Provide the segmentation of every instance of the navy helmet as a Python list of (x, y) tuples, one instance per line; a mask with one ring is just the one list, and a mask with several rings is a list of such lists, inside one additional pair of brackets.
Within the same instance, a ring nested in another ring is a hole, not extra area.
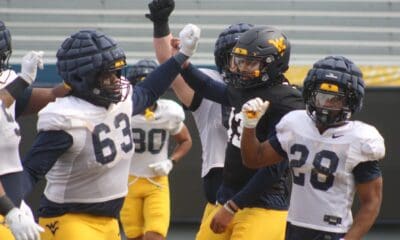
[(350, 60), (342, 56), (329, 56), (314, 63), (313, 68), (309, 70), (303, 84), (303, 97), (307, 108), (307, 112), (313, 120), (319, 124), (327, 127), (340, 125), (350, 118), (352, 114), (361, 110), (365, 93), (365, 85), (361, 70)]
[(286, 72), (289, 67), (289, 63), (291, 46), (287, 37), (281, 30), (268, 26), (257, 26), (259, 27), (254, 27), (242, 34), (232, 51), (232, 56), (229, 68), (231, 73), (226, 77), (230, 82), (230, 84), (237, 88), (251, 88), (269, 85), (273, 85), (285, 81), (283, 73)]
[(95, 30), (82, 30), (65, 39), (57, 53), (57, 68), (58, 72), (67, 85), (71, 86), (71, 94), (78, 97), (86, 100), (98, 106), (108, 107), (112, 103), (117, 103), (125, 99), (128, 93), (127, 88), (129, 88), (129, 82), (121, 77), (121, 71), (126, 65), (126, 57), (123, 49), (118, 46), (117, 42), (105, 34)]
[(9, 60), (11, 56), (12, 53), (11, 36), (10, 32), (5, 25), (3, 21), (0, 21), (0, 73), (4, 70), (9, 68)]
[(220, 33), (215, 44), (214, 52), (215, 62), (218, 71), (222, 74), (227, 71), (229, 71), (229, 61), (232, 50), (235, 45), (239, 39), (240, 35), (248, 30), (254, 26), (252, 24), (242, 23), (234, 24), (229, 26)]
[(140, 60), (129, 69), (127, 76), (128, 81), (134, 86), (135, 85), (146, 78), (150, 73), (158, 67), (158, 66), (157, 62), (153, 60), (143, 59), (144, 60)]

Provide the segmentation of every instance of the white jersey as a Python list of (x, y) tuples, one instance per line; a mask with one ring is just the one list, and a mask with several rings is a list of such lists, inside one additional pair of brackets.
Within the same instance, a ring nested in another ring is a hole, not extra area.
[(22, 167), (19, 154), (19, 150), (20, 134), (19, 127), (17, 123), (12, 115), (9, 110), (4, 107), (2, 102), (0, 99), (0, 133), (1, 137), (0, 146), (1, 159), (0, 170), (0, 175), (4, 175), (10, 173), (22, 171)]
[[(206, 176), (210, 169), (217, 167), (221, 168), (224, 166), (225, 156), (225, 151), (228, 139), (227, 130), (222, 124), (222, 109), (220, 104), (207, 99), (203, 98), (199, 107), (192, 113), (198, 129), (202, 147), (202, 164), (201, 177)], [(213, 79), (222, 82), (222, 77), (217, 71), (208, 69), (199, 69), (204, 73), (211, 77)]]
[(314, 123), (304, 109), (291, 112), (284, 116), (276, 127), (278, 139), (282, 148), (287, 154), (293, 174), (293, 184), (288, 217), (288, 221), (294, 225), (324, 231), (341, 233), (346, 232), (352, 225), (352, 217), (351, 208), (355, 191), (355, 183), (352, 171), (359, 163), (380, 159), (384, 157), (385, 153), (384, 139), (374, 127), (358, 121), (350, 121), (345, 125), (339, 127), (327, 129), (324, 133), (320, 134)]
[(135, 144), (135, 154), (132, 159), (130, 170), (130, 174), (139, 177), (154, 177), (156, 175), (149, 165), (157, 162), (163, 161), (168, 159), (168, 144), (170, 135), (176, 135), (181, 131), (184, 124), (185, 115), (182, 107), (172, 100), (161, 99), (157, 101), (157, 106), (154, 112), (154, 119), (151, 120), (147, 120), (144, 115), (140, 114), (136, 115), (132, 118), (132, 124), (133, 137)]
[[(9, 69), (2, 72), (0, 72), (0, 89), (2, 89), (4, 88), (16, 78), (18, 77), (15, 71)], [(9, 111), (13, 118), (15, 119), (15, 100), (14, 103), (7, 109), (11, 110)]]
[(58, 203), (91, 203), (102, 202), (120, 198), (126, 195), (130, 161), (134, 151), (134, 145), (131, 134), (132, 102), (130, 98), (117, 104), (113, 104), (107, 109), (92, 104), (79, 98), (71, 96), (62, 98), (57, 98), (55, 102), (49, 103), (44, 109), (39, 112), (38, 131), (62, 130), (70, 134), (73, 139), (73, 144), (56, 162), (46, 175), (47, 183), (44, 193), (49, 200)]

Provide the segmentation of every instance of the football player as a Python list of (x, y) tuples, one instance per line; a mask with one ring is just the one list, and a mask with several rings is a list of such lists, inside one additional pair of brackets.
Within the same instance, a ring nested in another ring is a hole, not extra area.
[[(24, 92), (16, 99), (15, 104), (16, 105), (11, 108), (16, 109), (11, 111), (12, 115), (16, 118), (24, 115), (35, 114), (46, 105), (50, 102), (55, 100), (56, 97), (62, 97), (69, 93), (69, 88), (63, 82), (52, 88), (45, 88), (33, 87), (25, 88)], [(10, 31), (5, 25), (4, 22), (0, 21), (0, 89), (2, 89), (6, 86), (18, 76), (11, 68), (10, 70), (9, 62), (12, 52), (12, 39)], [(42, 50), (37, 52), (34, 52), (40, 60), (39, 68), (43, 68), (43, 54)]]
[[(216, 102), (203, 98), (198, 92), (194, 92), (184, 81), (182, 77), (178, 76), (172, 84), (172, 88), (179, 99), (192, 113), (199, 133), (202, 147), (202, 165), (201, 174), (205, 196), (207, 203), (203, 213), (202, 222), (216, 206), (216, 200), (217, 192), (222, 182), (222, 176), (225, 157), (225, 150), (227, 142), (226, 128), (229, 114), (229, 107), (223, 106)], [(166, 61), (171, 54), (171, 41), (175, 40), (169, 30), (168, 18), (174, 8), (175, 4), (173, 0), (168, 0), (164, 1), (152, 1), (149, 5), (150, 14), (145, 15), (153, 21), (154, 27), (153, 42), (155, 47), (157, 59), (161, 62)], [(228, 67), (227, 61), (233, 47), (237, 41), (240, 34), (250, 29), (252, 25), (244, 23), (230, 25), (220, 33), (215, 44), (214, 55), (218, 72), (210, 69), (201, 69), (201, 71), (218, 81), (223, 82), (222, 75)]]
[(243, 165), (240, 153), (240, 142), (243, 123), (241, 112), (241, 106), (250, 99), (257, 97), (277, 103), (276, 107), (267, 113), (270, 119), (263, 119), (257, 127), (257, 137), (264, 139), (274, 131), (276, 123), (289, 111), (304, 108), (300, 92), (288, 84), (288, 80), (282, 75), (288, 68), (290, 53), (290, 44), (285, 34), (276, 28), (265, 26), (252, 28), (241, 35), (228, 59), (229, 66), (225, 73), (226, 85), (217, 82), (200, 72), (192, 64), (181, 73), (187, 83), (205, 97), (232, 107), (229, 118), (228, 141), (225, 161), (223, 182), (218, 192), (217, 199), (220, 205), (208, 218), (201, 227), (197, 239), (241, 239), (245, 236), (249, 239), (284, 239), (288, 202), (288, 169), (285, 163), (276, 165), (257, 171), (249, 169)]
[[(2, 138), (0, 142), (1, 161), (0, 174), (0, 218), (5, 222), (7, 227), (0, 225), (0, 239), (5, 240), (33, 240), (40, 239), (39, 231), (43, 231), (43, 229), (35, 223), (31, 210), (22, 200), (21, 182), (22, 168), (19, 153), (19, 146), (20, 136), (19, 127), (13, 116), (13, 112), (14, 100), (22, 95), (24, 91), (36, 78), (37, 67), (42, 64), (42, 56), (37, 52), (32, 51), (23, 57), (21, 65), (21, 72), (0, 91), (0, 134)], [(0, 66), (3, 66), (2, 62), (6, 58), (0, 53)], [(4, 75), (0, 75), (0, 80), (3, 76)], [(0, 44), (3, 43), (0, 39)]]
[[(226, 151), (223, 181), (217, 197), (218, 207), (211, 212), (202, 223), (196, 239), (242, 239), (244, 235), (249, 239), (259, 239), (267, 236), (271, 239), (282, 239), (284, 235), (288, 201), (288, 192), (286, 186), (286, 171), (287, 167), (283, 164), (258, 171), (249, 170), (242, 165), (239, 146), (241, 129), (240, 110), (242, 104), (256, 95), (267, 99), (271, 98), (283, 104), (271, 113), (274, 118), (278, 119), (290, 110), (304, 107), (299, 92), (286, 84), (287, 80), (283, 77), (283, 72), (287, 70), (290, 51), (290, 47), (286, 37), (278, 30), (265, 28), (263, 32), (260, 28), (252, 28), (241, 35), (237, 44), (248, 45), (240, 47), (248, 49), (244, 54), (256, 54), (260, 62), (259, 69), (253, 70), (259, 74), (252, 77), (234, 75), (244, 82), (253, 78), (255, 83), (247, 86), (236, 84), (238, 80), (232, 77), (231, 67), (225, 68), (224, 79), (228, 84), (215, 81), (211, 78), (196, 69), (191, 65), (181, 73), (190, 86), (200, 95), (226, 106), (233, 107), (229, 119), (228, 144)], [(268, 133), (273, 130), (274, 120), (260, 124), (260, 136), (265, 139)], [(281, 50), (270, 41), (283, 38), (279, 43), (288, 48)], [(259, 228), (260, 224), (272, 226), (269, 228)], [(274, 57), (268, 64), (266, 59), (270, 56)], [(230, 54), (226, 62), (231, 63)], [(265, 187), (264, 182), (272, 185)], [(241, 69), (242, 73), (246, 73), (246, 69)], [(241, 72), (235, 69), (235, 73)], [(258, 45), (262, 46), (257, 50)], [(241, 41), (244, 36), (245, 40)]]
[[(382, 199), (382, 176), (377, 162), (385, 156), (384, 140), (375, 127), (359, 121), (350, 121), (352, 114), (361, 110), (364, 96), (364, 83), (360, 69), (350, 60), (341, 56), (330, 56), (316, 62), (310, 70), (304, 81), (303, 98), (308, 109), (290, 112), (278, 123), (275, 134), (269, 137), (268, 141), (261, 141), (256, 138), (255, 130), (258, 120), (276, 104), (256, 98), (248, 101), (242, 109), (244, 128), (241, 145), (243, 159), (246, 165), (252, 168), (275, 164), (281, 162), (287, 162), (291, 167), (293, 178), (293, 184), (288, 218), (286, 240), (295, 240), (311, 239), (320, 240), (330, 239), (334, 240), (343, 239), (349, 240), (360, 239), (365, 235), (373, 224), (379, 212)], [(351, 208), (355, 191), (360, 198), (360, 208), (353, 221)]]
[(24, 89), (32, 83), (36, 77), (36, 67), (41, 64), (41, 56), (35, 52), (29, 52), (23, 59), (21, 73), (3, 89), (0, 89), (0, 131), (3, 138), (0, 144), (0, 151), (2, 154), (2, 164), (0, 170), (0, 218), (4, 220), (8, 228), (0, 225), (0, 238), (6, 240), (33, 240), (40, 239), (39, 232), (44, 230), (35, 223), (31, 209), (22, 201), (22, 196), (20, 176), (22, 172), (22, 167), (19, 155), (19, 144), (20, 138), (19, 127), (14, 118), (9, 108), (13, 105), (14, 99), (19, 97), (24, 91)]
[[(135, 148), (135, 153), (132, 159), (129, 174), (129, 189), (122, 208), (120, 218), (126, 235), (129, 240), (136, 239), (157, 240), (166, 239), (170, 220), (170, 196), (168, 176), (173, 167), (181, 158), (185, 156), (192, 146), (192, 142), (190, 134), (184, 122), (185, 116), (182, 107), (172, 100), (160, 99), (155, 103), (140, 114), (134, 116), (131, 123)], [(127, 78), (133, 86), (134, 86), (144, 79), (157, 67), (157, 63), (152, 60), (140, 60), (130, 68)], [(168, 156), (169, 142), (170, 135), (175, 140), (176, 146), (170, 156)]]
[(131, 121), (133, 116), (141, 113), (155, 102), (167, 89), (181, 69), (181, 65), (195, 52), (201, 29), (189, 23), (180, 33), (182, 47), (179, 52), (151, 73), (147, 78), (132, 89), (128, 81), (121, 77), (121, 69), (126, 66), (125, 53), (114, 40), (105, 34), (94, 30), (82, 30), (65, 39), (57, 53), (57, 69), (59, 74), (71, 88), (71, 95), (58, 99), (53, 103), (48, 104), (39, 114), (38, 125), (38, 133), (32, 147), (23, 162), (24, 168), (24, 184), (29, 192), (33, 186), (44, 175), (47, 181), (39, 209), (39, 224), (45, 228), (42, 239), (68, 240), (73, 239), (120, 239), (117, 219), (126, 194), (130, 163), (134, 149)]

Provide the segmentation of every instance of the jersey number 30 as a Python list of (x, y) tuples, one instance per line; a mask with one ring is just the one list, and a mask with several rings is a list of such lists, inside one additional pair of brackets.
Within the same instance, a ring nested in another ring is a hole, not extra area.
[[(313, 167), (311, 171), (310, 183), (314, 188), (319, 190), (326, 191), (333, 186), (334, 178), (334, 174), (337, 170), (339, 159), (335, 152), (330, 151), (326, 150), (323, 150), (317, 153), (316, 153), (313, 159)], [(297, 168), (301, 168), (306, 162), (308, 158), (309, 154), (309, 150), (305, 145), (299, 144), (294, 144), (290, 149), (290, 153), (292, 156), (299, 153), (300, 154), (298, 159), (290, 159), (290, 165), (291, 169)], [(293, 171), (293, 182), (298, 185), (304, 186), (305, 180), (305, 173), (299, 173), (296, 175)], [(325, 166), (321, 163), (324, 159), (329, 162)]]
[(135, 152), (138, 153), (142, 153), (147, 150), (148, 151), (152, 154), (158, 154), (162, 149), (165, 143), (166, 139), (166, 131), (163, 129), (152, 129), (147, 133), (147, 137), (146, 138), (146, 133), (143, 129), (133, 128), (132, 130), (134, 138), (135, 146)]

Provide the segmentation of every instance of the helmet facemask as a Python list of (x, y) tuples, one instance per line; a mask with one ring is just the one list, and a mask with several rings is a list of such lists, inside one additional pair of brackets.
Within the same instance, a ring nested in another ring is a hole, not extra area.
[(363, 79), (361, 70), (350, 60), (342, 56), (328, 56), (314, 63), (313, 67), (308, 72), (303, 84), (303, 90), (302, 94), (307, 108), (307, 112), (317, 125), (317, 127), (328, 128), (342, 125), (349, 120), (352, 114), (361, 110), (365, 93), (365, 84)]
[(119, 60), (114, 62), (112, 66), (106, 71), (100, 72), (97, 77), (97, 84), (93, 87), (92, 93), (96, 96), (97, 100), (102, 102), (106, 105), (113, 103), (117, 103), (125, 100), (129, 94), (130, 84), (128, 80), (122, 75), (123, 69), (126, 65), (125, 60)]
[(290, 57), (290, 44), (286, 36), (280, 30), (267, 26), (262, 26), (258, 27), (255, 27), (242, 34), (234, 47), (231, 56), (229, 70), (226, 74), (227, 82), (237, 88), (251, 88), (265, 86), (271, 86), (279, 84), (285, 80), (284, 73), (287, 70)]
[(275, 57), (272, 55), (264, 57), (252, 57), (232, 54), (229, 63), (229, 77), (235, 87), (240, 88), (250, 88), (265, 85), (269, 79), (274, 79), (278, 77), (269, 70), (275, 69), (275, 62), (274, 64)]
[(7, 50), (0, 53), (0, 72), (1, 72), (10, 68), (9, 64), (9, 60), (11, 56), (12, 52), (11, 50)]
[(314, 121), (318, 124), (324, 127), (332, 127), (341, 125), (347, 121), (351, 116), (352, 111), (349, 107), (348, 100), (344, 91), (340, 90), (339, 86), (335, 84), (327, 83), (321, 83), (317, 88), (311, 91), (310, 95), (306, 104), (307, 108), (307, 112)]
[(9, 29), (7, 29), (4, 23), (5, 22), (0, 21), (0, 73), (5, 70), (6, 70), (10, 68), (9, 64), (9, 60), (11, 56), (12, 52), (11, 34), (10, 33)]

